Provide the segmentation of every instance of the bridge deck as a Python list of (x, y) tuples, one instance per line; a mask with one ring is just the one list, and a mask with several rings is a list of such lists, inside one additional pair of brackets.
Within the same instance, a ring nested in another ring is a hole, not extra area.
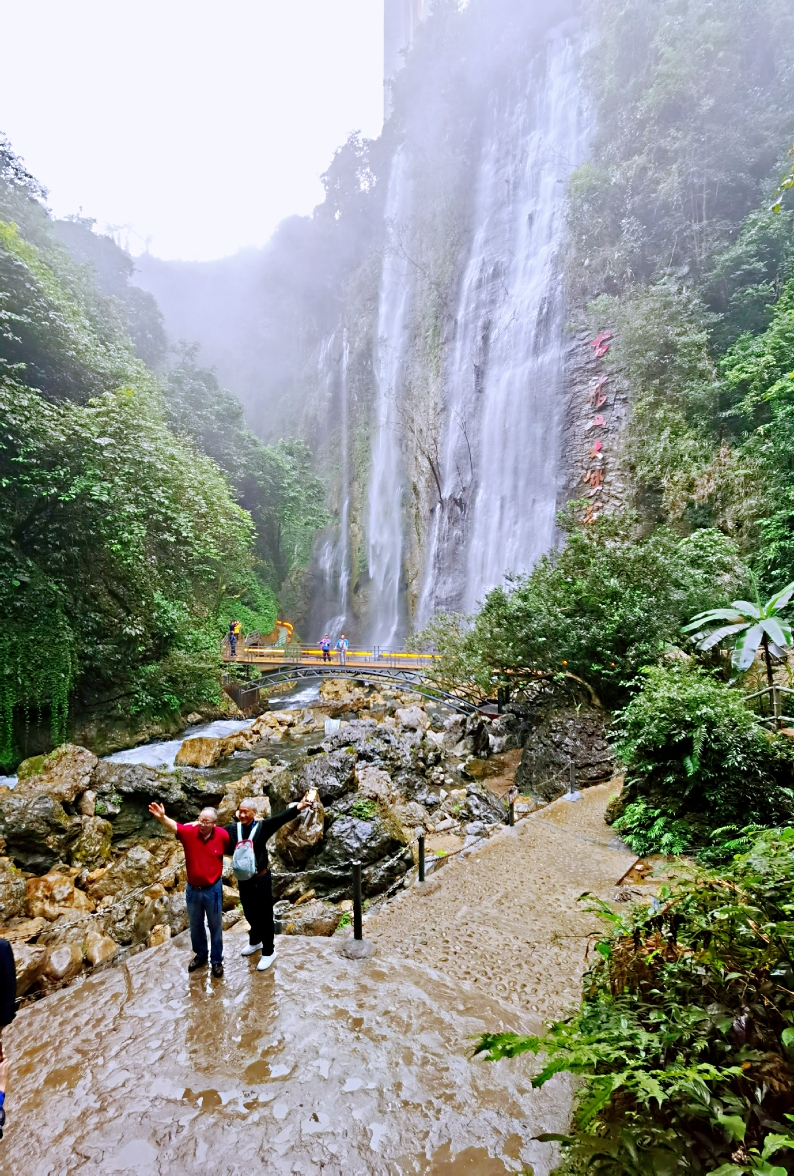
[(316, 665), (326, 667), (330, 665), (342, 668), (360, 667), (373, 668), (427, 670), (438, 659), (438, 654), (424, 654), (401, 651), (387, 651), (376, 648), (367, 650), (350, 650), (346, 653), (345, 662), (341, 662), (338, 652), (331, 651), (330, 661), (324, 661), (322, 651), (316, 647), (238, 647), (233, 657), (226, 642), (222, 651), (223, 662), (254, 665), (264, 668)]

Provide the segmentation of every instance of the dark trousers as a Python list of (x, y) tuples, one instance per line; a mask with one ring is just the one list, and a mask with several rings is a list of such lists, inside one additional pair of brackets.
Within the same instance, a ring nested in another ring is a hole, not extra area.
[(230, 635), (230, 649), (232, 657), (236, 656), (236, 635)]
[(331, 662), (331, 657), (329, 650), (323, 650), (323, 662)]
[(223, 962), (222, 913), (222, 884), (220, 880), (214, 885), (195, 889), (188, 883), (186, 887), (186, 901), (191, 937), (191, 943), (194, 953), (199, 959), (206, 960), (208, 955), (205, 919), (210, 933), (210, 957), (213, 964)]
[(249, 942), (252, 946), (261, 942), (263, 955), (271, 955), (274, 951), (274, 932), (273, 901), (270, 871), (263, 875), (258, 875), (247, 881), (239, 881), (238, 887), (244, 914), (250, 926)]

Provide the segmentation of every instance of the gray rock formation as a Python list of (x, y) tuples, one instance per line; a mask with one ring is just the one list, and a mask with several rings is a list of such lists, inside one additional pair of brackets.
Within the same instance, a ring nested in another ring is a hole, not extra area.
[(535, 724), (528, 736), (516, 776), (516, 784), (522, 792), (544, 802), (552, 801), (565, 793), (569, 786), (569, 766), (573, 761), (577, 788), (586, 787), (609, 779), (613, 770), (613, 754), (607, 739), (608, 715), (595, 709), (565, 710), (544, 710), (537, 716)]

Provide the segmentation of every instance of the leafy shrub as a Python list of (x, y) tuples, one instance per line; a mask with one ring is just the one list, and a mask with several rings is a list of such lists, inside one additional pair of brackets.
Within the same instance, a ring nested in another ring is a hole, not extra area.
[(618, 717), (615, 724), (616, 752), (627, 768), (624, 790), (610, 807), (609, 815), (617, 829), (636, 853), (679, 853), (730, 840), (740, 829), (752, 824), (767, 826), (789, 819), (794, 810), (794, 759), (788, 739), (764, 732), (746, 707), (741, 694), (702, 670), (685, 664), (648, 668), (643, 687)]
[(583, 1006), (573, 1018), (555, 1023), (544, 1038), (488, 1033), (477, 1046), (491, 1061), (528, 1052), (543, 1055), (544, 1065), (532, 1084), (539, 1088), (558, 1072), (569, 1071), (586, 1078), (578, 1093), (573, 1135), (567, 1138), (567, 1171), (595, 1171), (611, 1176), (671, 1176), (678, 1172), (735, 1176), (751, 1170), (762, 1176), (787, 1176), (793, 1147), (794, 1060), (794, 827), (757, 835), (751, 849), (720, 874), (695, 868), (670, 888), (662, 888), (658, 900), (627, 915), (616, 914), (604, 903), (596, 907), (611, 929), (597, 945), (596, 963), (585, 977)]
[(371, 800), (363, 798), (357, 798), (351, 806), (350, 812), (352, 816), (360, 820), (368, 821), (372, 819), (378, 812), (377, 804)]
[(586, 527), (577, 525), (573, 509), (559, 519), (567, 538), (564, 548), (541, 558), (531, 575), (515, 578), (488, 594), (479, 613), (469, 622), (457, 617), (439, 617), (418, 639), (432, 639), (442, 654), (441, 665), (434, 671), (440, 684), (474, 683), (484, 693), (490, 693), (496, 681), (520, 684), (561, 673), (575, 674), (594, 688), (607, 706), (625, 699), (640, 668), (657, 662), (668, 643), (678, 641), (680, 626), (694, 611), (712, 604), (715, 593), (726, 601), (747, 575), (731, 542), (715, 530), (701, 530), (684, 538), (664, 526), (643, 538), (632, 515), (610, 516)]

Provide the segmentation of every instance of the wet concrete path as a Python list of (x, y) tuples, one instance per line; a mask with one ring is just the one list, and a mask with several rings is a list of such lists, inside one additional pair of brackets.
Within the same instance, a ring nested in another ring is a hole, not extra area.
[(570, 1107), (569, 1081), (557, 1076), (540, 1091), (532, 1091), (527, 1059), (491, 1064), (471, 1059), (471, 1037), (487, 1030), (537, 1031), (538, 1013), (556, 1013), (576, 999), (585, 938), (594, 923), (578, 909), (575, 897), (587, 888), (609, 896), (627, 861), (601, 819), (609, 789), (592, 789), (578, 805), (554, 805), (494, 839), (466, 862), (441, 869), (436, 892), (421, 897), (412, 892), (365, 923), (365, 934), (378, 944), (378, 955), (363, 963), (340, 958), (334, 940), (281, 937), (275, 969), (262, 974), (238, 953), (245, 940), (239, 932), (226, 934), (227, 970), (223, 980), (185, 972), (190, 950), (180, 942), (154, 948), (23, 1010), (3, 1037), (15, 1067), (8, 1100), (8, 1129), (0, 1150), (2, 1176), (125, 1173), (153, 1176), (273, 1174), (491, 1176), (533, 1168), (536, 1176), (546, 1176), (556, 1160), (551, 1146), (532, 1140), (538, 1133), (565, 1131)]

